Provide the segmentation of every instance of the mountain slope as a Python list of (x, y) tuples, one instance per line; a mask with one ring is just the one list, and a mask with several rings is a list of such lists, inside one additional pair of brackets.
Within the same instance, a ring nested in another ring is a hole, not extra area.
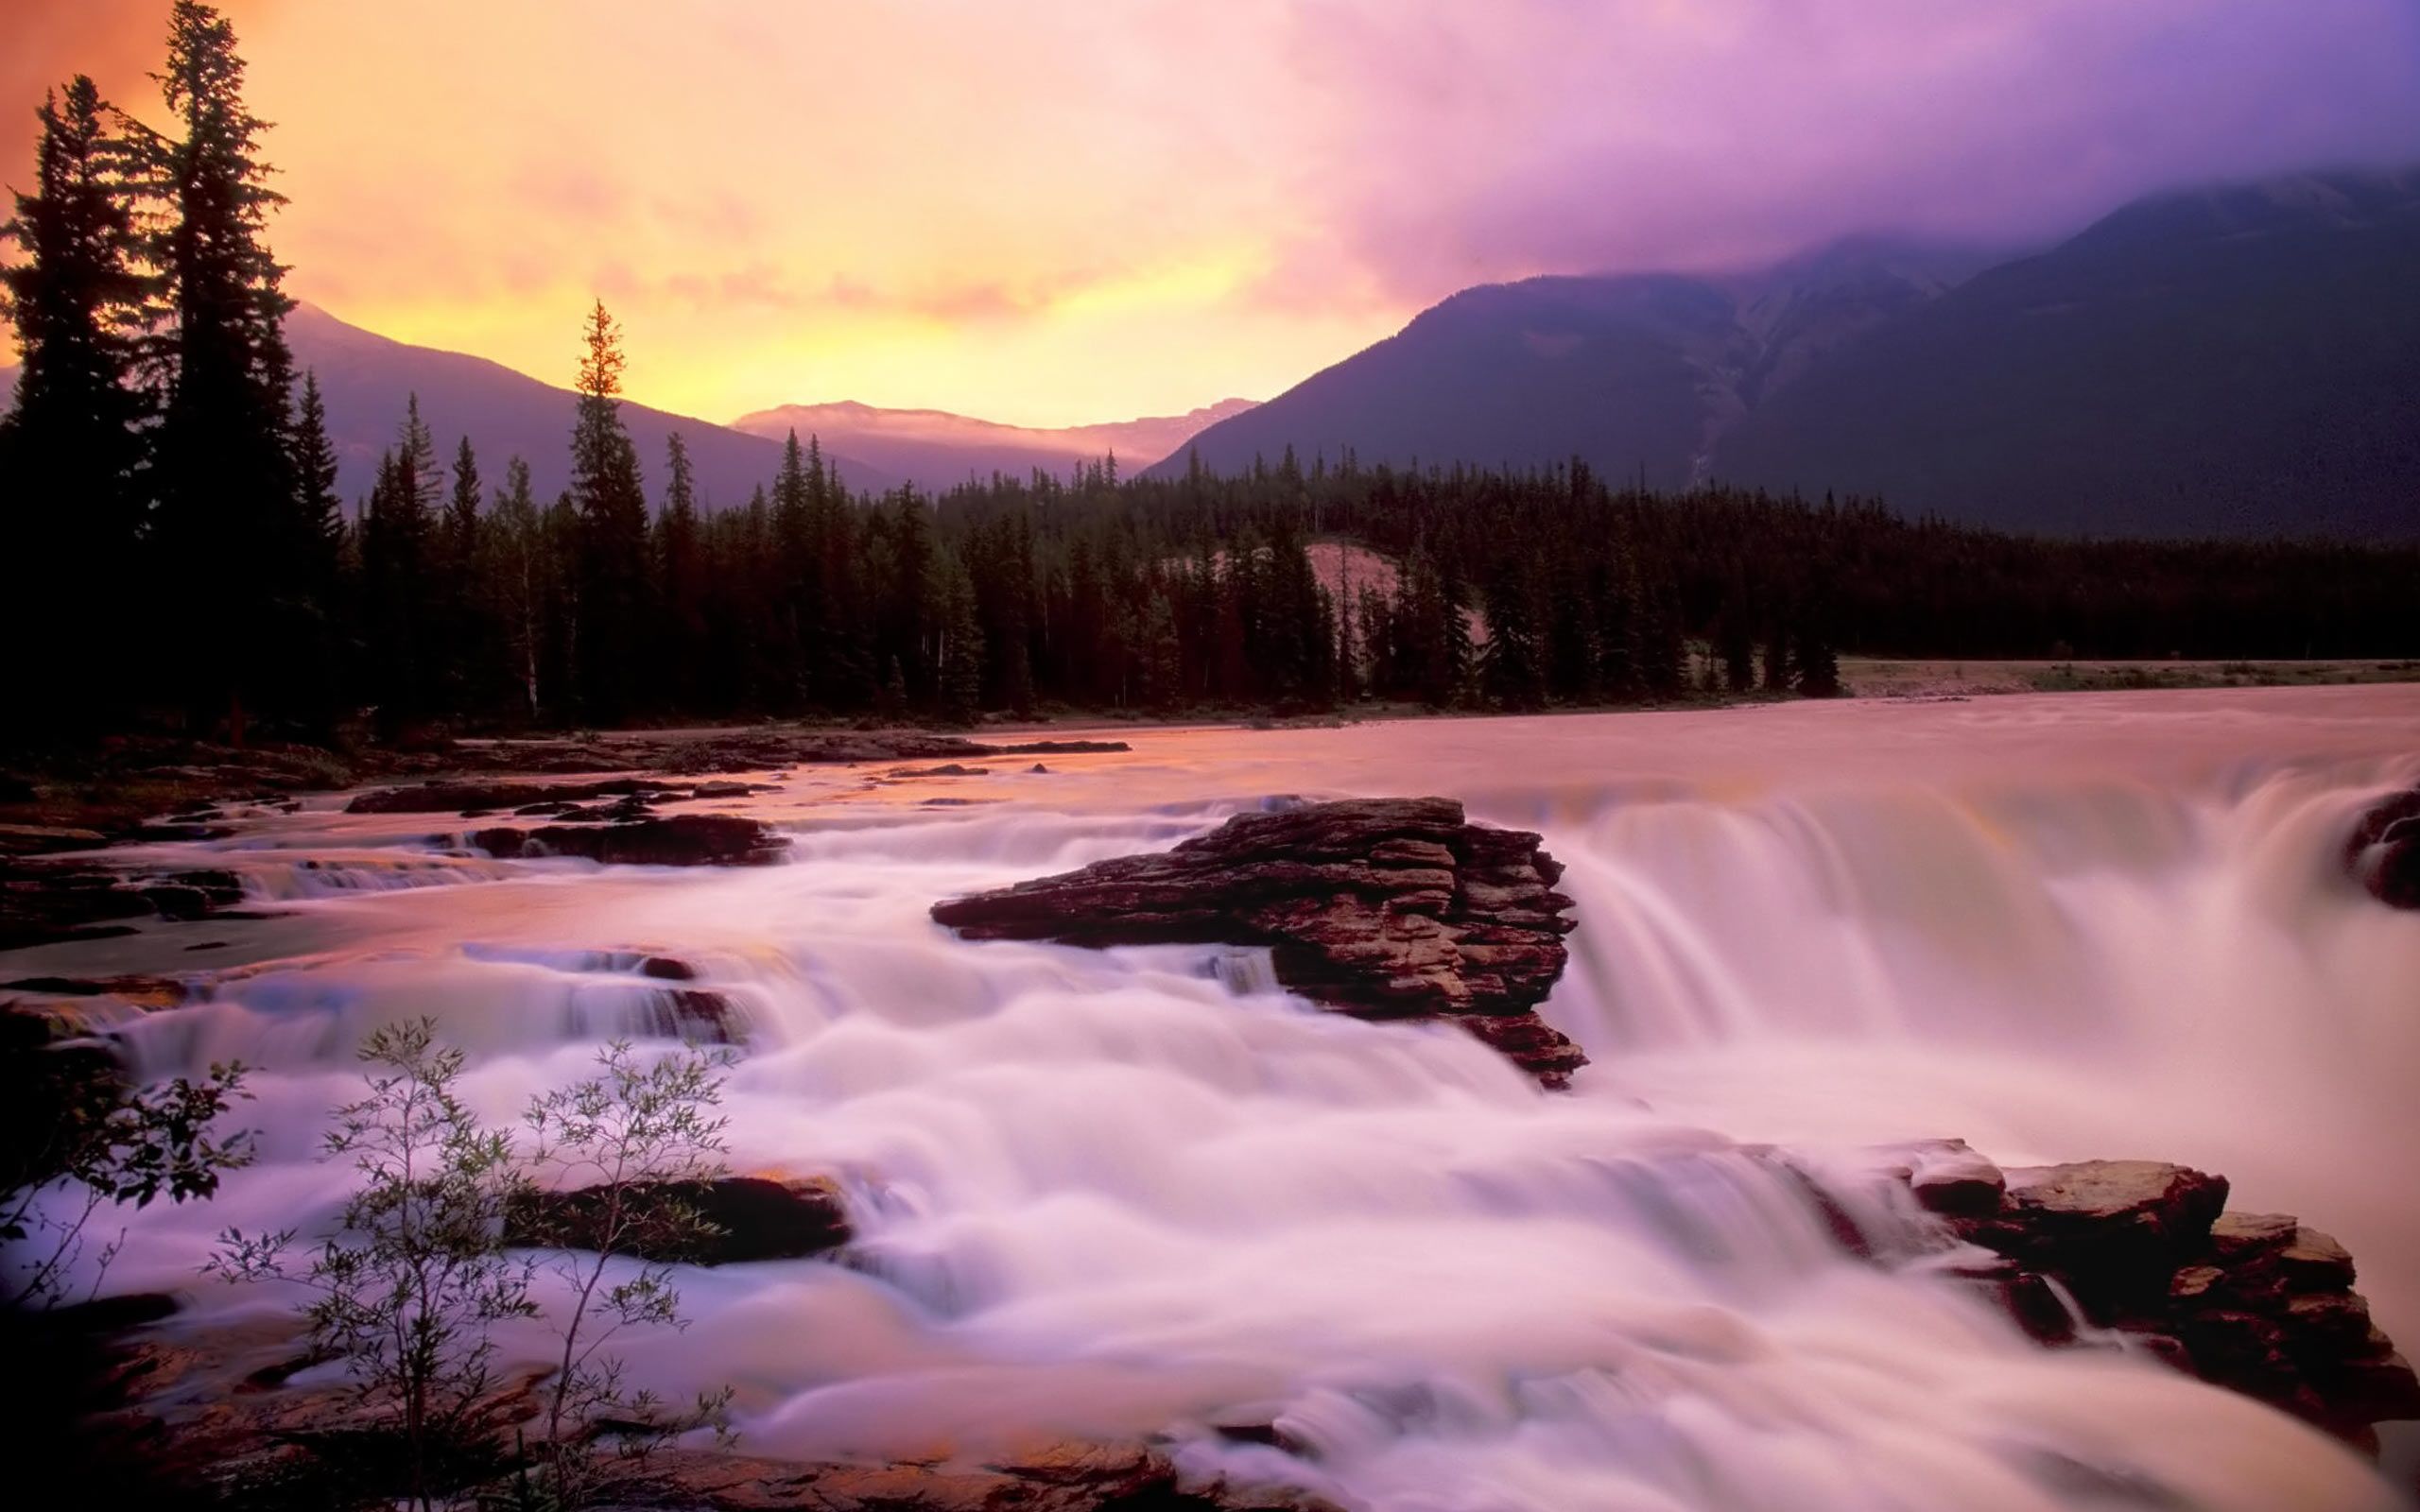
[[(1304, 458), (1353, 449), (1363, 462), (1546, 465), (1580, 456), (1603, 474), (1670, 490), (1703, 479), (1717, 440), (1769, 389), (1793, 379), (1818, 352), (1925, 303), (1990, 259), (1985, 254), (1867, 238), (1824, 249), (1754, 275), (1715, 280), (1667, 275), (1542, 278), (1464, 290), (1419, 316), (1402, 332), (1322, 372), (1255, 410), (1210, 428), (1191, 443), (1210, 468), (1228, 472), (1292, 447)], [(1180, 453), (1152, 469), (1167, 476), (1186, 466)]]
[(934, 410), (884, 409), (851, 402), (809, 405), (794, 404), (752, 413), (732, 421), (732, 429), (767, 437), (820, 435), (827, 450), (836, 449), (924, 488), (938, 490), (995, 472), (1021, 477), (1035, 468), (1063, 475), (1072, 465), (1115, 455), (1122, 464), (1138, 466), (1172, 453), (1202, 429), (1254, 407), (1250, 400), (1231, 399), (1182, 415), (1064, 428), (1022, 428)]
[(1257, 455), (1274, 462), (1290, 444), (1305, 463), (1353, 449), (1363, 462), (1532, 463), (1582, 455), (1604, 472), (1628, 478), (1642, 470), (1655, 487), (1679, 487), (1706, 440), (1710, 421), (1700, 389), (1740, 357), (1731, 298), (1697, 280), (1653, 276), (1622, 279), (1547, 278), (1464, 290), (1419, 316), (1402, 331), (1247, 413), (1210, 427), (1151, 471), (1162, 475), (1183, 471), (1189, 451), (1221, 473), (1248, 468)]
[(2048, 252), (1992, 270), (1819, 361), (1726, 437), (1717, 465), (1726, 478), (1772, 486), (1877, 493), (1903, 509), (1935, 509), (1970, 521), (2058, 531), (2267, 533), (2278, 531), (2407, 537), (2420, 531), (2420, 173), (2318, 175), (2165, 197), (2132, 204)]
[[(400, 343), (348, 324), (306, 303), (291, 314), (286, 328), (297, 368), (317, 371), (341, 462), (339, 488), (349, 506), (369, 491), (380, 452), (392, 445), (409, 396), (417, 391), (424, 419), (435, 434), (441, 458), (450, 464), (458, 438), (469, 434), (489, 485), (501, 481), (509, 456), (518, 454), (529, 462), (540, 501), (548, 502), (567, 484), (575, 395), (478, 357)], [(625, 402), (621, 413), (637, 447), (652, 498), (663, 483), (666, 436), (678, 428), (688, 446), (702, 504), (717, 507), (743, 504), (756, 484), (769, 482), (779, 465), (780, 446), (769, 439)], [(852, 489), (879, 490), (896, 485), (890, 474), (824, 449)]]
[[(1209, 465), (1229, 472), (1292, 446), (1305, 457), (1354, 448), (1364, 461), (1544, 465), (1581, 455), (1606, 475), (1668, 489), (1711, 477), (1785, 490), (1878, 495), (1895, 507), (2017, 528), (2103, 533), (2420, 535), (2420, 171), (2314, 175), (2143, 199), (2045, 252), (2015, 259), (1852, 241), (1746, 279), (1555, 278), (1462, 291), (1414, 319), (1406, 329), (1192, 442)], [(1181, 454), (1152, 471), (1181, 472)]]

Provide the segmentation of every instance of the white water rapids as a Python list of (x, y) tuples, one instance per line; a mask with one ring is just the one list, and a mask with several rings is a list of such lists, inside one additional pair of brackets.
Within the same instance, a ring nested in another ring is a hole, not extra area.
[[(972, 1452), (1055, 1437), (1170, 1435), (1183, 1457), (1394, 1512), (1519, 1509), (2363, 1508), (2403, 1504), (2370, 1465), (2292, 1420), (2118, 1350), (2044, 1350), (1947, 1278), (1877, 1269), (1838, 1251), (1802, 1183), (1743, 1143), (1779, 1143), (1873, 1225), (1897, 1222), (1867, 1145), (1957, 1134), (2004, 1162), (2105, 1156), (2180, 1160), (2233, 1177), (2235, 1208), (2294, 1211), (2346, 1242), (2383, 1327), (2420, 1343), (2420, 917), (2380, 907), (2342, 877), (2335, 848), (2364, 801), (2420, 778), (2420, 688), (2095, 696), (1370, 726), (1321, 731), (1138, 730), (1132, 755), (993, 761), (993, 776), (870, 783), (876, 772), (799, 768), (779, 796), (736, 803), (794, 835), (789, 865), (737, 872), (443, 860), (425, 843), (451, 816), (347, 816), (328, 799), (161, 860), (237, 869), (279, 919), (153, 927), (136, 937), (0, 955), (7, 976), (230, 969), (209, 1003), (128, 1026), (137, 1063), (159, 1075), (237, 1056), (254, 1066), (265, 1158), (207, 1204), (141, 1213), (109, 1288), (181, 1290), (200, 1319), (267, 1303), (196, 1276), (217, 1229), (310, 1224), (338, 1204), (346, 1173), (313, 1158), (326, 1109), (355, 1091), (351, 1048), (375, 1023), (427, 1013), (473, 1053), (472, 1101), (497, 1118), (583, 1071), (598, 1039), (662, 1028), (661, 990), (620, 952), (677, 955), (746, 1013), (749, 1042), (727, 1086), (735, 1169), (840, 1175), (862, 1231), (856, 1263), (760, 1263), (683, 1273), (691, 1327), (624, 1349), (636, 1379), (676, 1394), (732, 1383), (745, 1451), (796, 1458)], [(1579, 907), (1571, 967), (1543, 1011), (1594, 1057), (1568, 1095), (1548, 1095), (1459, 1031), (1367, 1024), (1311, 1010), (1211, 948), (1115, 951), (956, 941), (925, 917), (933, 900), (1177, 841), (1273, 794), (1461, 797), (1478, 819), (1543, 830)], [(1275, 1422), (1308, 1456), (1219, 1437), (1211, 1426)]]

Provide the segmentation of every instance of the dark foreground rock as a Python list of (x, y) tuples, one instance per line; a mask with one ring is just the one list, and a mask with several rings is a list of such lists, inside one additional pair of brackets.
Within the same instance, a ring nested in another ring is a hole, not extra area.
[(757, 866), (776, 864), (785, 858), (790, 841), (762, 822), (743, 816), (684, 815), (599, 826), (550, 825), (528, 829), (500, 827), (478, 830), (467, 837), (471, 846), (499, 859), (560, 856), (581, 857), (606, 864), (673, 866)]
[(884, 1465), (803, 1465), (692, 1452), (660, 1456), (649, 1468), (666, 1500), (626, 1503), (727, 1512), (773, 1512), (777, 1509), (813, 1508), (820, 1512), (1335, 1512), (1332, 1503), (1300, 1491), (1186, 1476), (1161, 1451), (1150, 1446), (1066, 1443), (1011, 1455), (959, 1462), (908, 1462)]
[[(44, 1431), (23, 1447), (48, 1470), (67, 1469), (80, 1499), (101, 1507), (337, 1508), (403, 1504), (406, 1467), (393, 1418), (337, 1378), (298, 1383), (297, 1373), (315, 1362), (294, 1319), (265, 1316), (201, 1329), (95, 1326), (42, 1353), (9, 1356), (40, 1375), (24, 1383), (28, 1413), (14, 1424)], [(1336, 1512), (1332, 1504), (1299, 1492), (1185, 1474), (1158, 1444), (1063, 1442), (999, 1453), (882, 1462), (799, 1462), (705, 1449), (663, 1449), (642, 1460), (602, 1459), (609, 1479), (587, 1506), (675, 1512)], [(497, 1382), (465, 1415), (479, 1440), (458, 1444), (433, 1466), (453, 1504), (509, 1507), (530, 1504), (512, 1469), (512, 1445), (535, 1442), (544, 1431), (544, 1373), (516, 1372)], [(123, 1320), (138, 1324), (158, 1310), (144, 1308)]]
[(2380, 901), (2397, 908), (2420, 909), (2420, 787), (2380, 799), (2364, 813), (2347, 838), (2342, 859), (2348, 872)]
[[(853, 1233), (837, 1184), (821, 1178), (779, 1180), (764, 1177), (734, 1177), (706, 1180), (648, 1183), (626, 1189), (626, 1200), (659, 1211), (670, 1204), (693, 1215), (709, 1232), (690, 1235), (685, 1243), (643, 1242), (632, 1251), (640, 1260), (709, 1265), (756, 1261), (809, 1258), (830, 1252), (848, 1243)], [(601, 1188), (537, 1194), (517, 1204), (507, 1221), (507, 1242), (530, 1247), (594, 1249), (608, 1194)]]
[(1586, 1057), (1532, 1012), (1566, 965), (1569, 899), (1552, 889), (1563, 871), (1533, 833), (1471, 825), (1454, 799), (1353, 799), (1242, 816), (1167, 852), (1124, 857), (933, 906), (936, 920), (974, 939), (1045, 939), (1087, 946), (1212, 942), (1270, 948), (1278, 979), (1285, 987), (1340, 1011), (1369, 1019), (1441, 1019), (1458, 1022), (1552, 1087), (1563, 1085)]
[(434, 781), (418, 784), (376, 789), (357, 795), (347, 805), (348, 813), (394, 814), (510, 810), (516, 813), (550, 812), (569, 815), (578, 805), (614, 799), (592, 811), (599, 817), (629, 817), (628, 811), (655, 803), (742, 798), (769, 789), (763, 784), (720, 781), (691, 783), (637, 778), (619, 778), (585, 782)]
[(2167, 1163), (2135, 1160), (2095, 1161), (2001, 1172), (1955, 1143), (1927, 1146), (1911, 1164), (1910, 1182), (1919, 1201), (1938, 1212), (1956, 1237), (2002, 1256), (2002, 1264), (1976, 1272), (2039, 1338), (2066, 1343), (2073, 1320), (2042, 1281), (2057, 1281), (2092, 1323), (2139, 1336), (2163, 1357), (2204, 1380), (2273, 1404), (2356, 1443), (2374, 1444), (2373, 1423), (2420, 1416), (2420, 1379), (2370, 1318), (2350, 1255), (2333, 1239), (2284, 1215), (2228, 1211), (2226, 1178)]
[[(246, 901), (241, 880), (226, 870), (154, 870), (119, 862), (104, 854), (89, 862), (0, 856), (0, 952), (41, 944), (110, 937), (132, 933), (135, 921), (154, 919), (185, 921), (221, 915)], [(240, 912), (227, 918), (258, 917)]]

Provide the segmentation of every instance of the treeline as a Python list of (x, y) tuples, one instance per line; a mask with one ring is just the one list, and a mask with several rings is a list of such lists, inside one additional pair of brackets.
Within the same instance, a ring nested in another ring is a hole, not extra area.
[[(703, 510), (678, 436), (663, 458), (640, 459), (618, 414), (623, 351), (601, 303), (590, 315), (571, 434), (572, 487), (540, 500), (520, 459), (484, 462), (465, 437), (445, 450), (410, 407), (366, 498), (346, 510), (316, 383), (293, 373), (281, 325), (289, 304), (261, 234), (271, 207), (227, 24), (204, 4), (175, 5), (164, 91), (182, 135), (158, 134), (108, 107), (81, 77), (44, 106), (38, 184), (7, 228), (23, 255), (1, 273), (26, 357), (15, 409), (0, 426), (7, 531), (19, 549), (9, 630), (20, 718), (95, 730), (164, 712), (205, 729), (260, 718), (320, 733), (368, 713), (391, 735), (428, 725), (553, 725), (794, 714), (972, 719), (988, 711), (1325, 708), (1367, 697), (1503, 709), (1669, 700), (1715, 692), (1835, 693), (1839, 650), (1963, 658), (2409, 656), (2420, 651), (2420, 550), (2326, 544), (2046, 541), (1898, 517), (1873, 502), (1809, 503), (1714, 489), (1668, 498), (1614, 489), (1581, 464), (1527, 471), (1406, 470), (1283, 456), (1240, 475), (1120, 479), (1113, 458), (1063, 479), (995, 477), (932, 495), (852, 496), (810, 439), (740, 508)], [(1320, 542), (1357, 542), (1377, 553), (1322, 576), (1312, 561)]]

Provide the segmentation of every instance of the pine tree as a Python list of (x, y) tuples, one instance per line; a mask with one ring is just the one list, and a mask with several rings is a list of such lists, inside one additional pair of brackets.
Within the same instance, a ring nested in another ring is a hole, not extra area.
[(330, 603), (337, 591), (337, 570), (346, 529), (341, 498), (336, 488), (340, 465), (329, 433), (323, 400), (315, 372), (306, 372), (294, 438), (294, 465), (298, 485), (295, 549), (304, 561), (304, 570), (322, 604)]
[(1546, 661), (1532, 562), (1522, 557), (1506, 563), (1486, 595), (1488, 639), (1480, 662), (1481, 685), (1489, 697), (1507, 710), (1531, 710), (1543, 705), (1546, 686)]
[(1766, 693), (1784, 694), (1791, 690), (1793, 681), (1789, 654), (1789, 636), (1785, 623), (1777, 617), (1769, 625), (1762, 658), (1762, 688)]
[(495, 491), (491, 528), (484, 533), (481, 574), (488, 614), (501, 631), (505, 672), (515, 687), (517, 711), (534, 722), (542, 708), (541, 669), (546, 647), (546, 613), (552, 595), (548, 586), (551, 575), (545, 530), (533, 498), (530, 470), (526, 460), (516, 455), (508, 461), (506, 482)]
[(706, 649), (707, 582), (696, 505), (694, 475), (683, 435), (675, 430), (666, 438), (666, 489), (656, 529), (655, 556), (658, 597), (664, 608), (667, 691), (681, 708), (695, 708)]
[(1792, 658), (1796, 690), (1807, 697), (1832, 697), (1841, 693), (1836, 650), (1830, 639), (1826, 623), (1828, 616), (1820, 606), (1802, 616), (1793, 638)]
[(295, 498), (286, 521), (284, 576), (293, 584), (293, 643), (288, 651), (289, 710), (313, 732), (331, 730), (343, 706), (342, 689), (352, 673), (346, 651), (354, 631), (355, 598), (346, 584), (348, 530), (337, 487), (338, 461), (328, 429), (323, 401), (315, 374), (306, 373), (291, 439)]
[(582, 623), (576, 673), (585, 716), (599, 722), (615, 722), (643, 702), (647, 657), (646, 570), (648, 522), (641, 472), (635, 448), (620, 418), (618, 398), (625, 361), (618, 329), (600, 300), (590, 315), (577, 387), (578, 401), (572, 442), (572, 498), (581, 524), (579, 597)]
[(158, 78), (182, 135), (152, 141), (156, 182), (168, 213), (149, 256), (164, 275), (167, 321), (158, 347), (169, 383), (155, 450), (164, 569), (182, 580), (206, 584), (232, 618), (224, 635), (191, 641), (182, 661), (185, 695), (195, 712), (224, 709), (232, 736), (241, 738), (247, 702), (283, 698), (280, 662), (291, 643), (293, 608), (304, 590), (282, 546), (301, 507), (290, 451), (292, 365), (282, 326), (293, 303), (281, 287), (285, 273), (264, 242), (268, 216), (285, 198), (268, 186), (270, 168), (257, 157), (257, 140), (268, 125), (245, 109), (233, 28), (213, 6), (177, 0), (172, 9), (166, 69)]
[(940, 663), (937, 713), (943, 722), (971, 726), (978, 717), (984, 659), (983, 638), (976, 608), (976, 596), (965, 567), (954, 558), (943, 558), (934, 593), (941, 613)]
[[(141, 455), (136, 427), (148, 406), (137, 385), (135, 329), (146, 295), (130, 198), (128, 146), (111, 130), (113, 115), (89, 78), (79, 76), (42, 106), (35, 193), (15, 196), (15, 215), (0, 231), (20, 247), (26, 260), (0, 270), (0, 301), (16, 329), (23, 360), (11, 413), (0, 425), (8, 443), (10, 508), (1, 523), (18, 555), (1, 629), (13, 648), (7, 697), (11, 707), (33, 705), (73, 726), (88, 726), (122, 710), (131, 661), (122, 615), (73, 613), (73, 598), (100, 573), (121, 582), (135, 560), (144, 518), (137, 476)], [(72, 619), (82, 627), (70, 638), (54, 632)]]
[(1715, 647), (1721, 662), (1723, 687), (1736, 695), (1753, 690), (1755, 681), (1754, 646), (1750, 627), (1745, 586), (1735, 576), (1725, 591), (1715, 629)]

